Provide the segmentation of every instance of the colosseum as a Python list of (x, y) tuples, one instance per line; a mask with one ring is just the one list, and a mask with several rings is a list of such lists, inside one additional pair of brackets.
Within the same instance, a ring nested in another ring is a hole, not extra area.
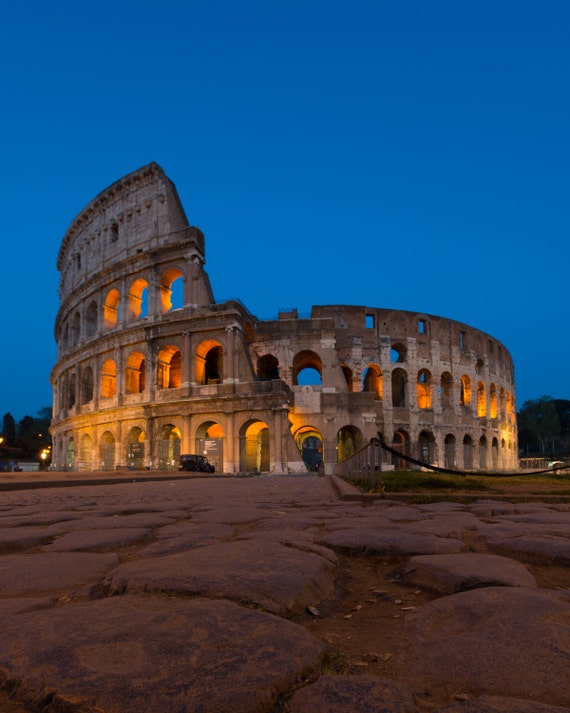
[[(348, 305), (313, 306), (308, 318), (291, 309), (270, 320), (258, 320), (238, 299), (216, 303), (206, 270), (204, 233), (189, 224), (174, 185), (157, 164), (152, 163), (113, 183), (79, 213), (63, 238), (58, 257), (60, 307), (54, 327), (59, 352), (51, 377), (54, 394), (53, 423), (53, 468), (62, 470), (177, 469), (179, 454), (205, 454), (219, 473), (299, 473), (319, 469), (328, 472), (379, 435), (400, 452), (437, 466), (472, 471), (517, 470), (514, 370), (510, 352), (493, 337), (459, 322), (427, 314)], [(396, 455), (382, 452), (383, 468), (400, 467)]]

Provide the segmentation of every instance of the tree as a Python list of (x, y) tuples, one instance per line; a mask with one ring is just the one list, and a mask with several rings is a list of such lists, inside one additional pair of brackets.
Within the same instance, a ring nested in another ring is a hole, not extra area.
[(2, 435), (3, 435), (5, 444), (9, 444), (14, 445), (16, 438), (16, 426), (15, 421), (13, 417), (10, 412), (9, 412), (4, 415), (3, 420), (3, 424)]
[(23, 449), (32, 457), (37, 457), (40, 452), (51, 445), (51, 438), (49, 432), (49, 427), (51, 419), (51, 409), (46, 407), (40, 410), (36, 418), (27, 415), (22, 418), (18, 424), (17, 433), (17, 443)]
[(551, 452), (555, 450), (555, 444), (558, 440), (561, 432), (560, 418), (554, 400), (548, 396), (543, 396), (535, 400), (529, 400), (524, 403), (518, 415), (519, 446), (527, 452), (536, 452), (545, 453), (549, 444)]

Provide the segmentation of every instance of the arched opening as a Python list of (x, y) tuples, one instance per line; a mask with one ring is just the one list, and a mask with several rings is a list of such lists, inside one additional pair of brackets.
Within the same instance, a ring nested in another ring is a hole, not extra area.
[(469, 435), (465, 435), (463, 441), (463, 458), (464, 468), (469, 470), (473, 469), (473, 440)]
[(73, 319), (71, 330), (71, 345), (74, 346), (79, 342), (81, 330), (81, 318), (79, 312), (76, 312)]
[[(402, 454), (407, 455), (409, 440), (408, 434), (403, 429), (395, 432), (393, 437), (392, 448)], [(410, 467), (404, 459), (392, 454), (392, 463), (395, 470), (404, 470)]]
[(81, 404), (87, 404), (93, 400), (93, 391), (94, 383), (93, 372), (92, 367), (88, 366), (83, 369), (81, 377)]
[(100, 469), (103, 471), (115, 471), (115, 436), (109, 431), (105, 431), (102, 435), (100, 441)]
[(127, 436), (127, 463), (129, 467), (138, 470), (144, 469), (145, 465), (145, 432), (139, 427), (131, 427)]
[(418, 450), (419, 460), (428, 464), (435, 464), (437, 459), (436, 452), (436, 444), (434, 434), (428, 431), (422, 431), (418, 437)]
[(341, 367), (348, 391), (351, 392), (353, 391), (353, 374), (351, 368), (344, 364)]
[(485, 436), (482, 436), (479, 441), (479, 467), (482, 471), (487, 469), (487, 440)]
[(496, 385), (493, 382), (490, 386), (489, 395), (489, 414), (490, 418), (496, 419), (498, 416), (498, 397)]
[(72, 471), (75, 470), (75, 443), (73, 437), (71, 437), (68, 442), (65, 457), (66, 470)]
[(452, 434), (447, 434), (444, 441), (445, 449), (445, 467), (449, 469), (454, 469), (456, 464), (456, 437)]
[(277, 358), (270, 353), (259, 358), (257, 364), (257, 374), (260, 381), (268, 381), (278, 379), (280, 378), (279, 371), (279, 363)]
[(311, 426), (306, 426), (299, 429), (295, 435), (295, 440), (308, 471), (315, 472), (323, 461), (323, 441), (321, 433), (316, 429)]
[(463, 375), (460, 382), (461, 386), (460, 397), (460, 405), (467, 407), (471, 405), (472, 395), (472, 388), (471, 379), (467, 375)]
[(309, 350), (305, 350), (297, 354), (293, 361), (293, 385), (322, 385), (322, 363), (319, 355), (314, 352)]
[(162, 311), (166, 313), (175, 309), (180, 309), (184, 304), (184, 273), (178, 268), (169, 268), (162, 276), (160, 286), (160, 296)]
[(72, 373), (69, 379), (68, 394), (68, 398), (67, 407), (71, 408), (75, 406), (76, 400), (76, 385), (77, 381), (76, 374)]
[(402, 408), (406, 406), (407, 400), (407, 373), (402, 369), (395, 369), (392, 373), (391, 377), (392, 385), (392, 406), (395, 408)]
[(390, 353), (390, 361), (393, 363), (405, 363), (406, 359), (407, 350), (405, 345), (401, 343), (394, 343), (391, 348)]
[(195, 365), (196, 382), (199, 384), (218, 384), (223, 382), (223, 349), (220, 343), (215, 340), (206, 340), (199, 345), (196, 352)]
[(256, 473), (269, 472), (270, 468), (270, 456), (269, 429), (266, 423), (259, 421), (249, 421), (242, 426), (239, 433), (240, 441), (240, 471), (251, 472)]
[(366, 368), (363, 375), (362, 388), (362, 392), (367, 392), (374, 393), (376, 400), (382, 400), (383, 396), (383, 390), (382, 373), (379, 366), (372, 364)]
[(428, 409), (432, 408), (432, 377), (430, 371), (423, 369), (418, 372), (416, 388), (417, 394), (417, 404), (419, 409)]
[(80, 443), (78, 469), (80, 471), (92, 471), (93, 446), (91, 436), (85, 433), (81, 438)]
[(148, 314), (148, 282), (143, 278), (136, 278), (131, 285), (128, 296), (128, 318), (134, 320), (145, 318)]
[(144, 354), (140, 352), (132, 352), (128, 355), (126, 367), (126, 393), (141, 393), (145, 390), (146, 384), (146, 362)]
[(497, 470), (499, 466), (499, 447), (498, 440), (495, 436), (492, 441), (492, 446), (491, 450), (492, 456), (492, 466), (494, 470)]
[(113, 289), (109, 291), (105, 300), (103, 311), (104, 315), (104, 324), (105, 328), (113, 328), (118, 324), (120, 316), (120, 295), (118, 289)]
[(348, 425), (340, 429), (337, 434), (337, 462), (340, 462), (350, 457), (363, 446), (363, 437), (361, 431), (354, 426)]
[(157, 360), (157, 387), (160, 389), (168, 389), (179, 388), (182, 384), (182, 362), (180, 350), (175, 346), (169, 345), (160, 350)]
[(199, 455), (203, 455), (207, 457), (209, 462), (214, 465), (216, 473), (224, 473), (223, 458), (223, 442), (224, 432), (222, 427), (219, 423), (212, 421), (205, 421), (196, 429), (195, 444), (195, 453)]
[(106, 359), (102, 365), (101, 380), (101, 398), (104, 399), (113, 397), (116, 393), (116, 362), (112, 359)]
[(168, 471), (177, 470), (179, 461), (181, 438), (180, 430), (174, 424), (165, 424), (160, 429), (157, 447), (157, 466), (159, 470), (166, 470)]
[(440, 385), (440, 399), (442, 408), (448, 408), (452, 407), (453, 401), (453, 380), (452, 375), (448, 372), (443, 372), (441, 376)]
[(479, 381), (477, 388), (477, 413), (478, 417), (486, 417), (487, 413), (486, 390), (483, 382)]
[(98, 326), (98, 317), (97, 313), (98, 311), (96, 302), (92, 301), (88, 306), (86, 311), (85, 320), (85, 328), (86, 336), (90, 337), (96, 334)]

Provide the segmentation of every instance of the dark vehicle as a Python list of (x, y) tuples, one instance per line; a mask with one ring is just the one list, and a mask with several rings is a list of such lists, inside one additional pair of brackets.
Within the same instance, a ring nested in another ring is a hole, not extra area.
[(203, 472), (212, 473), (216, 471), (214, 465), (210, 464), (207, 458), (201, 455), (185, 454), (180, 456), (178, 470), (180, 471)]

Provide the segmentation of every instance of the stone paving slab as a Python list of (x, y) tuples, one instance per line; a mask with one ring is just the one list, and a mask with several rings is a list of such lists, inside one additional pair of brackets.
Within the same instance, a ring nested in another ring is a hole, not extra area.
[(322, 642), (298, 625), (275, 616), (247, 609), (226, 601), (211, 601), (203, 599), (181, 600), (124, 596), (45, 610), (37, 610), (10, 617), (0, 615), (0, 667), (3, 677), (25, 702), (36, 705), (41, 701), (46, 712), (123, 713), (131, 711), (139, 713), (210, 711), (241, 713), (269, 710), (279, 694), (288, 690), (302, 672), (317, 668), (326, 648)]
[[(532, 554), (542, 562), (561, 561), (557, 538), (563, 541), (570, 505), (494, 502), (413, 504), (382, 500), (341, 501), (326, 477), (286, 476), (251, 478), (149, 478), (54, 487), (0, 491), (0, 529), (4, 529), (7, 550), (0, 547), (0, 687), (11, 688), (30, 710), (45, 713), (233, 712), (276, 713), (296, 705), (295, 713), (329, 710), (435, 713), (426, 703), (426, 691), (436, 691), (451, 713), (555, 712), (554, 705), (570, 711), (570, 593), (538, 590), (525, 567)], [(402, 615), (407, 636), (403, 650), (394, 651), (392, 676), (320, 676), (326, 645), (290, 620), (322, 601), (325, 609), (333, 607), (346, 584), (337, 579), (340, 559), (387, 556), (406, 561), (437, 556), (423, 572), (422, 587), (441, 590), (441, 562), (447, 578), (463, 587), (477, 579), (479, 589), (440, 597)], [(504, 539), (510, 542), (501, 559), (471, 551), (474, 540), (490, 551)], [(503, 586), (495, 588), (499, 560)], [(453, 700), (462, 691), (469, 700)]]

